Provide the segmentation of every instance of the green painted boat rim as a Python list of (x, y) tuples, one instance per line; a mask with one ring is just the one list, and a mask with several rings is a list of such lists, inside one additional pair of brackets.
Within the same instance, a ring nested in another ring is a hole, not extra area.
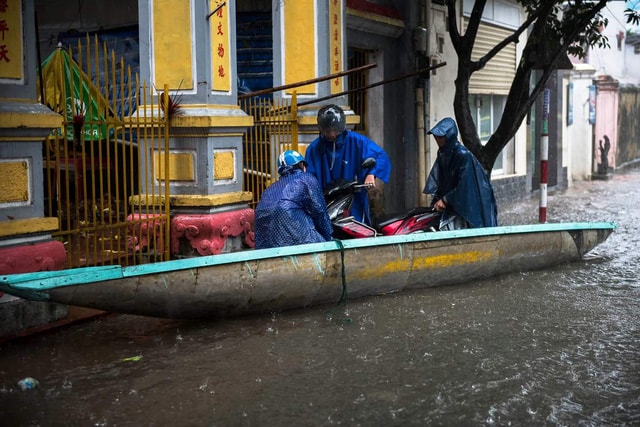
[(616, 230), (617, 224), (613, 222), (577, 222), (575, 223), (552, 223), (491, 227), (393, 236), (381, 236), (368, 238), (326, 242), (320, 243), (256, 250), (250, 250), (148, 264), (124, 267), (120, 266), (100, 266), (9, 275), (0, 277), (0, 287), (9, 288), (19, 288), (25, 290), (45, 291), (54, 288), (141, 276), (183, 270), (202, 268), (233, 263), (253, 261), (272, 258), (286, 257), (370, 247), (420, 242), (443, 241), (464, 238), (485, 237), (505, 235), (550, 232), (564, 232), (594, 230)]

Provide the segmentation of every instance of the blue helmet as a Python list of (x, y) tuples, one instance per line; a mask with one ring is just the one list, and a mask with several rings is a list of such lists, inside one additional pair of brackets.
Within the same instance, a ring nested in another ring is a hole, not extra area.
[(278, 161), (278, 171), (281, 176), (284, 173), (293, 169), (297, 165), (301, 163), (305, 166), (307, 165), (304, 156), (298, 152), (294, 150), (286, 150), (280, 154)]

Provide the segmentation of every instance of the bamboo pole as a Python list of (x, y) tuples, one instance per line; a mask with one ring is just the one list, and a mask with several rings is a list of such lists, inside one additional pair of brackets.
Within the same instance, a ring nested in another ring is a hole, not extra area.
[(429, 67), (413, 72), (409, 73), (393, 78), (385, 80), (365, 86), (358, 88), (327, 96), (320, 98), (315, 99), (308, 101), (298, 103), (298, 106), (302, 106), (312, 104), (333, 98), (368, 89), (397, 81), (408, 78), (433, 70), (441, 67), (446, 65), (446, 61), (433, 66)]
[(304, 86), (310, 84), (324, 81), (354, 73), (360, 71), (368, 70), (377, 66), (377, 64), (374, 63), (333, 74), (303, 81), (261, 90), (238, 96), (238, 100), (275, 92), (282, 90)]

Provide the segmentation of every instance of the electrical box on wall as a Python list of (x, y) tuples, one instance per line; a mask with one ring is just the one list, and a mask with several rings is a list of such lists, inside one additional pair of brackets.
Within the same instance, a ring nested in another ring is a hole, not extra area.
[(416, 52), (426, 53), (427, 49), (427, 29), (423, 27), (417, 27), (414, 31), (414, 48)]

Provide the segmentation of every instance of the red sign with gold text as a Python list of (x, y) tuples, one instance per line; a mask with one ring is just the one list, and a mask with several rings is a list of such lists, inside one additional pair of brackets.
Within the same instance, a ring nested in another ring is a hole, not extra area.
[[(330, 74), (334, 74), (343, 71), (342, 26), (342, 0), (329, 0), (329, 18), (330, 56)], [(339, 93), (343, 91), (343, 78), (340, 77), (332, 79), (331, 84), (331, 93), (334, 94)]]
[(0, 79), (10, 79), (23, 80), (23, 40), (22, 17), (22, 0), (0, 0)]

